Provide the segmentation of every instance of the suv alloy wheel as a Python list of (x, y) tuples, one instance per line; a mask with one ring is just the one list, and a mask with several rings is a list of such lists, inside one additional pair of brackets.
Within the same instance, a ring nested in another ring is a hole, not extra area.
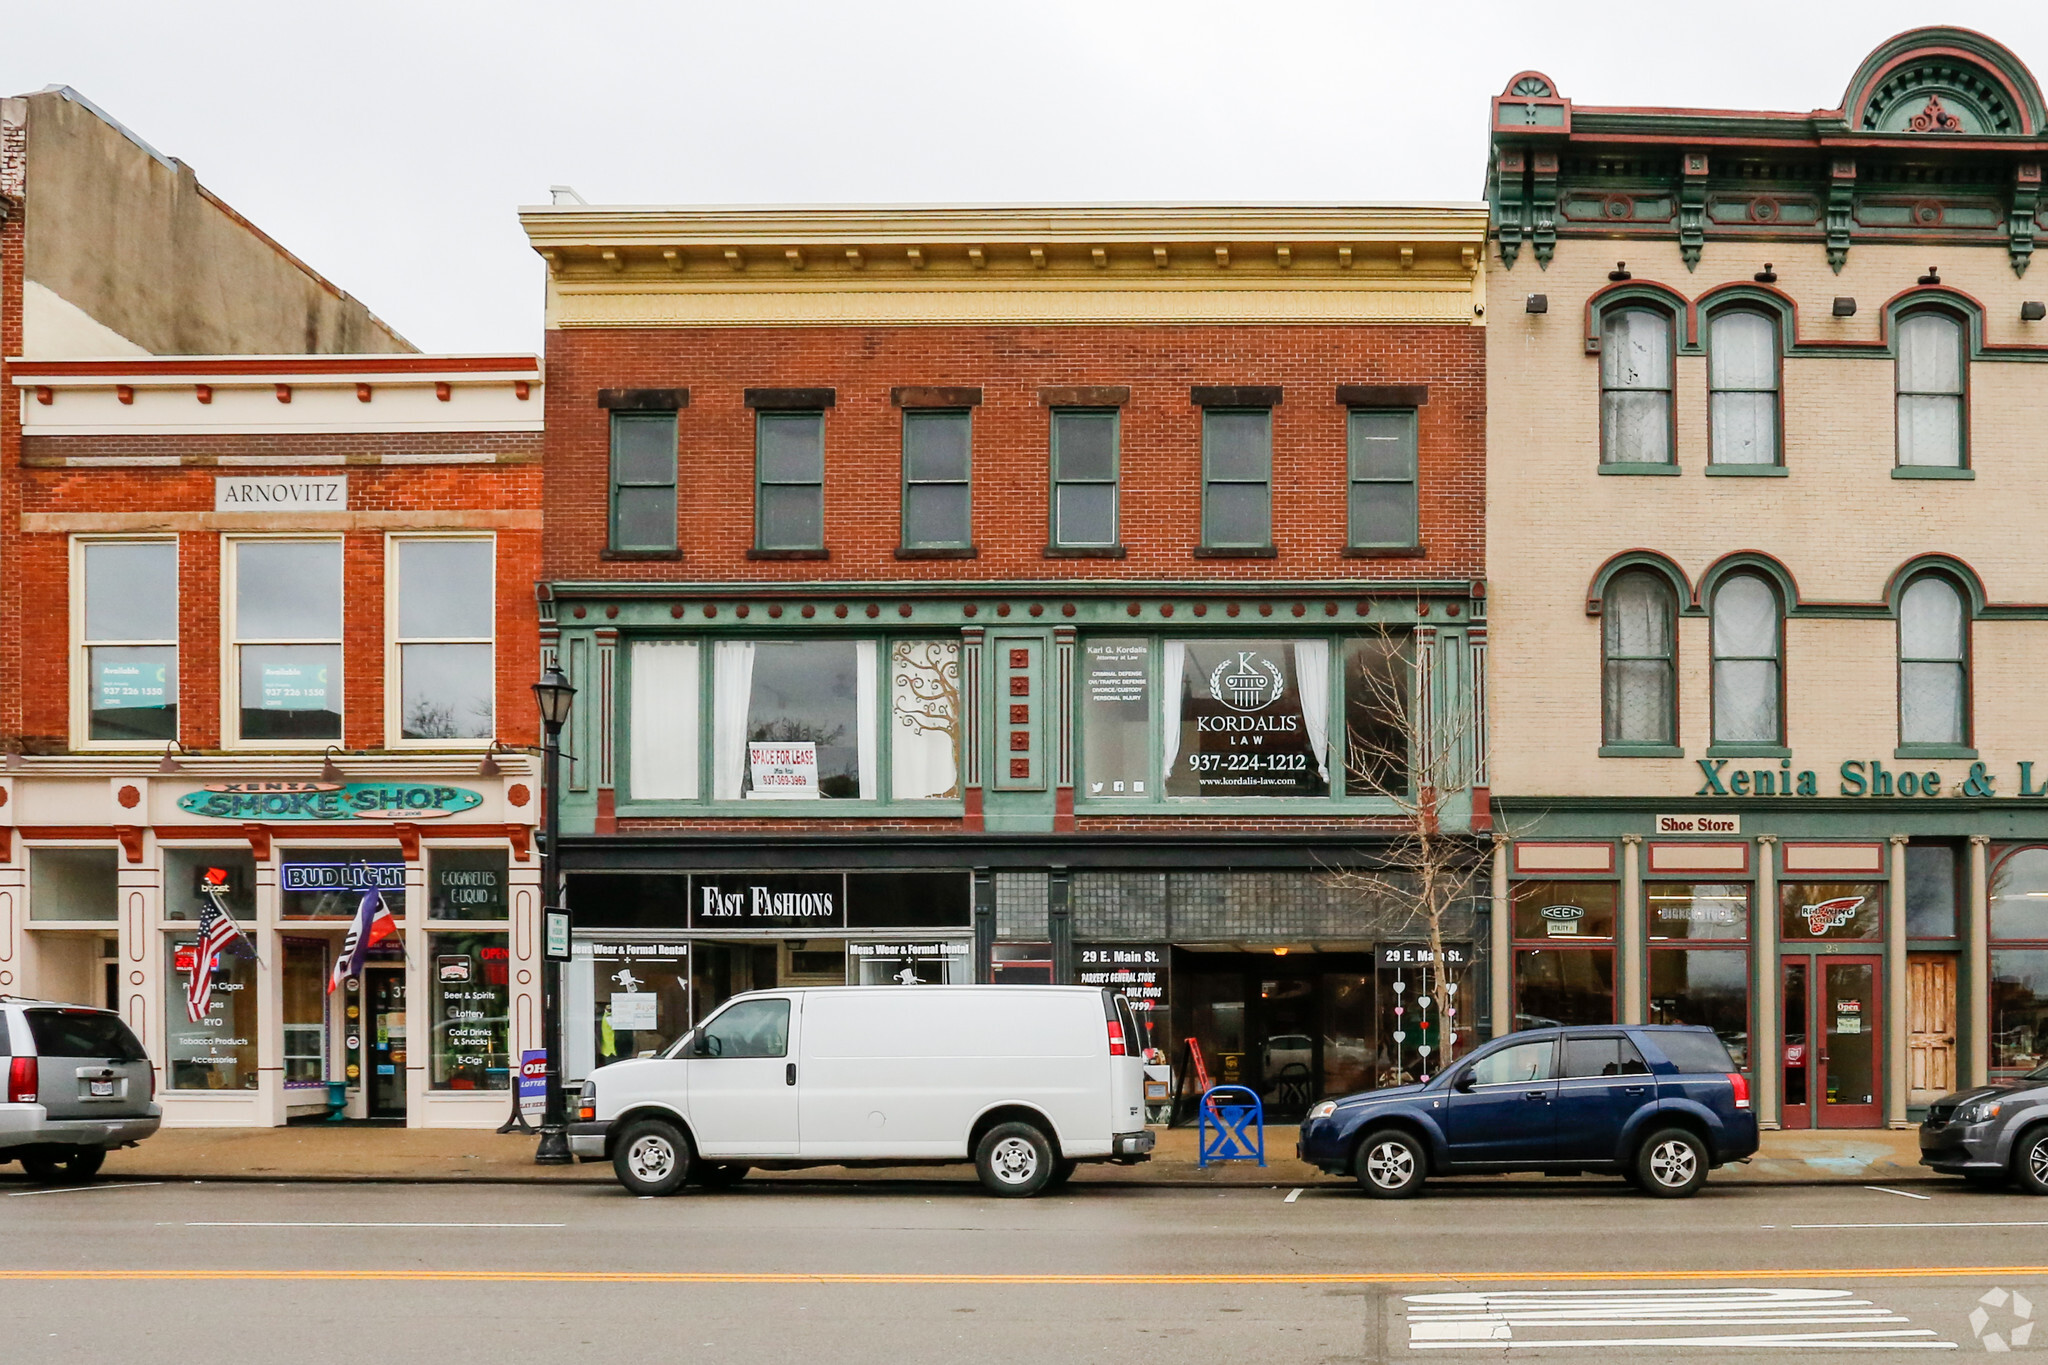
[(1674, 1198), (1691, 1196), (1705, 1182), (1708, 1168), (1708, 1155), (1701, 1139), (1689, 1130), (1669, 1128), (1652, 1133), (1639, 1148), (1636, 1163), (1639, 1186), (1644, 1192), (1656, 1197)]
[(1427, 1173), (1427, 1157), (1421, 1143), (1409, 1134), (1396, 1130), (1382, 1130), (1368, 1135), (1360, 1145), (1356, 1159), (1356, 1174), (1363, 1192), (1374, 1198), (1409, 1198), (1419, 1193)]
[(2013, 1166), (2023, 1188), (2034, 1194), (2048, 1194), (2048, 1125), (2041, 1125), (2023, 1134), (2016, 1144)]

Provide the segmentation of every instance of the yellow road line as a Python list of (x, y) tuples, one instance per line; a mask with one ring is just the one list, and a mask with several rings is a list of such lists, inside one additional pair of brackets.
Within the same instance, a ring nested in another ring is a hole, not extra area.
[(2048, 1265), (2031, 1266), (1849, 1267), (1839, 1268), (1505, 1272), (1372, 1273), (944, 1274), (897, 1274), (806, 1272), (676, 1272), (459, 1270), (248, 1270), (216, 1269), (0, 1270), (0, 1282), (101, 1281), (336, 1281), (728, 1285), (819, 1284), (926, 1286), (1014, 1286), (1389, 1285), (1464, 1283), (1567, 1283), (1588, 1282), (1960, 1278), (2019, 1278), (2048, 1276)]

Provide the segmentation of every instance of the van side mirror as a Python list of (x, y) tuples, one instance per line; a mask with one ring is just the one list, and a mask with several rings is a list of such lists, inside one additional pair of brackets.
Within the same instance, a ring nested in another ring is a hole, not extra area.
[(1460, 1074), (1453, 1080), (1451, 1088), (1458, 1093), (1470, 1093), (1476, 1085), (1475, 1073), (1469, 1068), (1459, 1073)]

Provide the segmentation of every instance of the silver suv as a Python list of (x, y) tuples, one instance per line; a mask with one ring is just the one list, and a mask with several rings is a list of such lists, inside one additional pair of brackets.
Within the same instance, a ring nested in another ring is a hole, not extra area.
[(116, 1013), (96, 1008), (0, 996), (0, 1072), (6, 1087), (0, 1094), (0, 1163), (18, 1159), (31, 1178), (47, 1183), (88, 1180), (98, 1171), (108, 1150), (130, 1146), (155, 1133), (161, 1124), (161, 1108), (154, 1102), (155, 1072), (138, 1040)]

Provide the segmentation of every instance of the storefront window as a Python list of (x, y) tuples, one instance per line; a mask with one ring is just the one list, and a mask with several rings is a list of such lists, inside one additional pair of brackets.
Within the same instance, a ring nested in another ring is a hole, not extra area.
[(30, 851), (30, 915), (35, 922), (113, 922), (119, 917), (118, 872), (118, 851), (111, 848), (39, 848)]
[(1168, 796), (1241, 797), (1323, 796), (1329, 793), (1329, 642), (1325, 640), (1228, 639), (1220, 640), (1167, 640), (1163, 646), (1166, 715), (1162, 726), (1164, 783)]
[(509, 954), (506, 936), (501, 933), (438, 933), (429, 935), (428, 963), (432, 1029), (429, 1084), (437, 1090), (504, 1090), (510, 1086), (509, 1043)]
[(1991, 980), (1991, 1067), (1998, 1071), (2028, 1071), (2048, 1060), (2048, 948), (2029, 949), (1994, 949), (1990, 955)]
[[(892, 942), (850, 941), (845, 946), (845, 960), (849, 968), (850, 984), (869, 985), (971, 984), (973, 980), (972, 945), (965, 939), (922, 942)], [(1087, 970), (1083, 970), (1084, 984), (1100, 984), (1087, 980)]]
[(1710, 1027), (1727, 1047), (1738, 1068), (1748, 1067), (1749, 1001), (1748, 953), (1740, 949), (1684, 949), (1657, 948), (1650, 951), (1650, 1023)]
[(2048, 848), (2023, 848), (2012, 853), (1999, 863), (1992, 881), (1990, 907), (1990, 932), (1993, 939), (2048, 940)]
[(404, 918), (406, 865), (398, 849), (348, 849), (290, 849), (281, 854), (280, 886), (283, 917), (293, 919), (351, 919), (357, 914), (365, 894), (374, 891), (395, 918)]
[(1349, 641), (1345, 646), (1344, 691), (1348, 790), (1355, 795), (1378, 793), (1404, 795), (1409, 792), (1413, 726), (1412, 699), (1413, 655), (1409, 636), (1387, 636)]
[(80, 546), (84, 584), (83, 619), (90, 740), (164, 744), (177, 737), (178, 543), (174, 540), (151, 541), (87, 541)]
[(1786, 883), (1780, 887), (1781, 941), (1788, 947), (1814, 941), (1866, 941), (1880, 938), (1884, 888), (1881, 883)]
[(1644, 895), (1649, 937), (1652, 941), (1673, 939), (1742, 942), (1749, 938), (1750, 888), (1744, 884), (1652, 883), (1645, 884)]
[(714, 650), (713, 794), (715, 799), (875, 799), (877, 789), (875, 756), (876, 640), (792, 642), (719, 641)]
[(326, 1012), (328, 961), (328, 944), (320, 939), (286, 938), (283, 983), (283, 1033), (285, 1080), (286, 1085), (319, 1085), (327, 1080), (328, 1041)]
[(342, 628), (342, 544), (337, 540), (251, 540), (234, 543), (233, 631), (239, 672), (239, 738), (246, 742), (335, 740), (341, 738)]
[(1082, 702), (1083, 774), (1088, 797), (1110, 799), (1144, 797), (1156, 790), (1149, 781), (1151, 724), (1150, 643), (1147, 639), (1089, 639), (1084, 646)]
[(1545, 949), (1518, 949), (1515, 954), (1517, 1000), (1516, 1029), (1614, 1022), (1614, 957), (1612, 949), (1553, 950)]
[(218, 886), (221, 899), (238, 922), (255, 920), (255, 858), (246, 843), (237, 849), (169, 847), (165, 852), (165, 883), (163, 913), (166, 919), (197, 921), (207, 900), (203, 887)]
[(957, 768), (960, 709), (960, 653), (958, 641), (898, 640), (892, 646), (890, 660), (891, 696), (891, 785), (894, 799), (960, 798)]
[(438, 920), (505, 920), (508, 915), (509, 856), (505, 851), (489, 849), (449, 849), (430, 852), (429, 897), (429, 917)]
[(1584, 939), (1613, 939), (1615, 929), (1618, 885), (1607, 882), (1527, 882), (1518, 882), (1513, 888), (1514, 936), (1517, 940)]
[(689, 952), (686, 943), (632, 944), (609, 942), (590, 945), (594, 1066), (599, 1066), (667, 1047), (688, 1028)]
[(494, 733), (495, 683), (494, 542), (488, 539), (435, 540), (403, 539), (395, 542), (398, 580), (397, 639), (403, 737), (410, 740), (489, 739)]
[(1912, 843), (1906, 847), (1906, 907), (1908, 935), (1912, 938), (1952, 938), (1957, 935), (1958, 897), (1958, 867), (1957, 850), (1953, 845)]
[(167, 948), (172, 969), (164, 976), (166, 1039), (167, 1089), (200, 1091), (253, 1090), (258, 1086), (257, 1056), (259, 1028), (256, 962), (230, 948), (217, 957), (208, 1014), (195, 1024), (188, 1015), (188, 990), (199, 952), (192, 934), (168, 934)]

